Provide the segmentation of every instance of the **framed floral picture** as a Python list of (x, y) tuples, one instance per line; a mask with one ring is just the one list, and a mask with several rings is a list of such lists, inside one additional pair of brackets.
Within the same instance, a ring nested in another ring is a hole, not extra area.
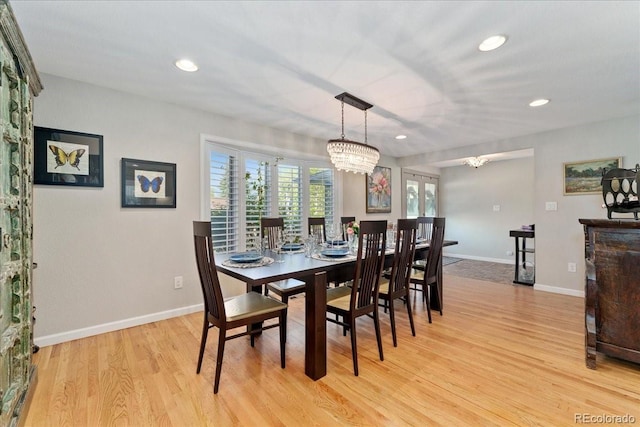
[(366, 174), (366, 213), (390, 213), (391, 211), (392, 196), (391, 189), (391, 168), (380, 166), (376, 166), (371, 174)]

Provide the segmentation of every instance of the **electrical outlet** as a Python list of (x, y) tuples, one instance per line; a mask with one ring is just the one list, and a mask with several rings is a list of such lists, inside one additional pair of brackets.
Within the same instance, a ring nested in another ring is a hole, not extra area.
[(501, 210), (501, 206), (499, 205), (493, 205), (493, 211), (495, 212), (499, 212)]
[(570, 263), (572, 262), (568, 263), (568, 271), (571, 272), (575, 273), (577, 268), (576, 263)]
[(174, 289), (181, 289), (183, 286), (183, 277), (181, 276), (177, 276), (175, 277), (174, 278)]
[(513, 256), (514, 254), (514, 252), (509, 250), (510, 251), (506, 251), (506, 255), (509, 256)]

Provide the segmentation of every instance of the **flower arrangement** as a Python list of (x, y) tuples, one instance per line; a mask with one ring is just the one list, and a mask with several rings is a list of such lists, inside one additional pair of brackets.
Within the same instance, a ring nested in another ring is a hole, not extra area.
[(359, 234), (359, 224), (356, 222), (352, 221), (347, 224), (347, 235), (353, 235), (358, 236)]

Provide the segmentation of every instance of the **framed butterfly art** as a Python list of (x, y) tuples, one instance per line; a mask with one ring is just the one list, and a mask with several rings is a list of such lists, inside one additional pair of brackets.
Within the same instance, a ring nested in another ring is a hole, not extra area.
[(176, 164), (151, 161), (122, 158), (121, 163), (121, 180), (122, 184), (121, 199), (121, 207), (170, 208), (176, 208)]
[(34, 127), (34, 184), (100, 187), (104, 187), (103, 166), (103, 136), (101, 135), (41, 127)]

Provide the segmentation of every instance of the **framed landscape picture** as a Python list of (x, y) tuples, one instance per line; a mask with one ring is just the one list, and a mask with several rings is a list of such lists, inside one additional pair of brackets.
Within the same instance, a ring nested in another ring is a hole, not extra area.
[(366, 174), (366, 213), (391, 213), (391, 188), (391, 168), (380, 166), (376, 166), (371, 174)]
[(34, 184), (100, 187), (104, 187), (103, 164), (103, 136), (101, 135), (41, 127), (34, 127)]
[(609, 158), (576, 162), (563, 163), (564, 195), (601, 194), (602, 188), (601, 182), (604, 169), (608, 169), (620, 168), (622, 165), (622, 157)]
[(150, 208), (176, 208), (176, 164), (151, 161), (122, 158), (121, 162), (121, 207)]

